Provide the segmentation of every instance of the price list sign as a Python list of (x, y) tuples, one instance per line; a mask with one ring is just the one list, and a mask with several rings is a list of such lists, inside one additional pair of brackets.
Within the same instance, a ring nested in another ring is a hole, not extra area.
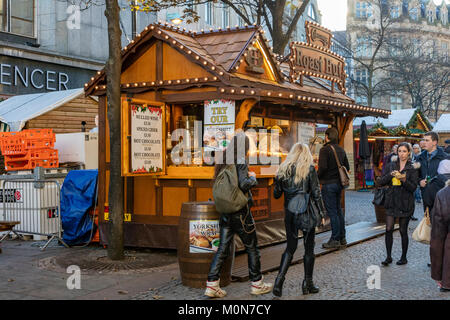
[(147, 105), (131, 104), (131, 168), (133, 173), (157, 173), (163, 171), (163, 135), (162, 128), (163, 121), (161, 108)]

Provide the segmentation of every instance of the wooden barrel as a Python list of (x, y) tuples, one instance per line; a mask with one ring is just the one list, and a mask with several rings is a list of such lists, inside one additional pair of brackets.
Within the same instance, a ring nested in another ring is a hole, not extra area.
[[(204, 288), (206, 284), (208, 274), (211, 262), (218, 247), (219, 239), (219, 224), (220, 214), (216, 211), (214, 202), (187, 202), (182, 204), (181, 214), (179, 219), (177, 243), (177, 253), (181, 276), (183, 285), (195, 288)], [(222, 267), (220, 277), (220, 284), (223, 288), (231, 282), (231, 272), (234, 259), (235, 247), (232, 240), (229, 250), (229, 254)]]

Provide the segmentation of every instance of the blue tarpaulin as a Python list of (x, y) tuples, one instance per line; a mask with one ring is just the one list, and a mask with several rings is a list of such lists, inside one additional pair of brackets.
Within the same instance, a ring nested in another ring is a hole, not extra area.
[(96, 199), (96, 194), (98, 170), (74, 170), (69, 172), (64, 181), (61, 192), (61, 216), (63, 231), (63, 240), (69, 245), (86, 244), (90, 239), (92, 224), (92, 219), (88, 212), (94, 206)]

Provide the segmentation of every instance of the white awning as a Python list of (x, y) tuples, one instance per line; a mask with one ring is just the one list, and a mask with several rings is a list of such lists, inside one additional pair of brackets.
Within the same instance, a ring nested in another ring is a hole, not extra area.
[(377, 124), (377, 122), (381, 122), (385, 127), (398, 127), (400, 124), (406, 127), (406, 126), (413, 116), (416, 109), (412, 108), (410, 109), (406, 109), (394, 110), (390, 111), (392, 112), (387, 119), (380, 117), (370, 117), (372, 116), (355, 118), (353, 125), (358, 128), (362, 123), (363, 120), (365, 120), (367, 126), (372, 126)]
[(20, 131), (25, 125), (27, 121), (53, 110), (70, 101), (84, 94), (84, 89), (82, 88), (75, 89), (34, 94), (22, 95), (14, 96), (0, 103), (0, 121), (8, 124), (10, 128), (10, 131)]
[(439, 119), (436, 123), (433, 129), (433, 131), (440, 133), (446, 133), (450, 132), (450, 113), (446, 114), (442, 114)]

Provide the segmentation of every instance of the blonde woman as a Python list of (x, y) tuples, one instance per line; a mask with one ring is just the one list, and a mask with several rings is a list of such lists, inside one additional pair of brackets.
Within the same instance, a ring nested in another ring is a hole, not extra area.
[(314, 284), (312, 279), (315, 256), (314, 255), (314, 248), (315, 228), (323, 223), (323, 219), (325, 215), (325, 208), (322, 200), (318, 177), (313, 164), (313, 159), (310, 150), (306, 144), (296, 143), (291, 149), (286, 159), (279, 167), (275, 180), (274, 197), (278, 199), (284, 192), (285, 220), (287, 243), (286, 251), (282, 255), (279, 272), (274, 285), (273, 294), (277, 296), (281, 296), (285, 276), (297, 248), (298, 238), (298, 231), (302, 229), (305, 249), (304, 262), (304, 267), (305, 279), (303, 280), (302, 287), (303, 294), (314, 293), (318, 293), (319, 289)]

